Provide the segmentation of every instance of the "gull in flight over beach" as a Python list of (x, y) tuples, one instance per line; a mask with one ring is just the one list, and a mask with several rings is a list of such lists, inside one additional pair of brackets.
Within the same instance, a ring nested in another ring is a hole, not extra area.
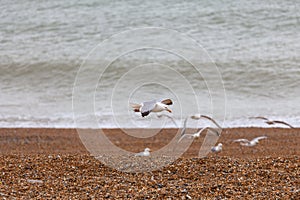
[(145, 148), (143, 152), (137, 153), (136, 152), (135, 156), (150, 156), (150, 148)]
[(201, 133), (206, 130), (209, 130), (216, 134), (218, 136), (220, 136), (221, 133), (215, 128), (207, 127), (205, 127), (201, 129), (197, 132), (192, 134), (185, 134), (186, 129), (186, 125), (189, 118), (196, 120), (198, 120), (202, 118), (207, 119), (212, 122), (220, 129), (221, 129), (221, 127), (215, 120), (208, 116), (204, 115), (197, 114), (186, 118), (184, 122), (184, 125), (181, 134), (181, 138), (177, 141), (180, 142), (183, 138), (187, 137), (192, 139), (196, 139), (200, 137)]
[(291, 128), (295, 128), (293, 126), (283, 121), (275, 120), (269, 120), (268, 118), (259, 116), (257, 117), (251, 117), (248, 119), (260, 119), (265, 120), (265, 123), (269, 124), (267, 125), (281, 124), (285, 125)]
[(215, 153), (221, 152), (222, 150), (222, 143), (219, 143), (218, 145), (211, 148), (211, 151)]
[(199, 119), (203, 118), (207, 119), (213, 123), (220, 129), (222, 129), (222, 128), (214, 119), (210, 117), (205, 115), (195, 114), (196, 115), (192, 115), (191, 118), (195, 120), (199, 120)]
[(168, 107), (168, 105), (172, 105), (173, 103), (171, 99), (164, 99), (162, 100), (153, 100), (140, 103), (142, 104), (138, 104), (132, 103), (130, 104), (132, 108), (133, 108), (135, 112), (141, 112), (142, 117), (148, 116), (150, 112), (160, 112), (165, 110), (171, 113), (172, 112)]
[(253, 139), (250, 141), (246, 139), (239, 139), (232, 141), (235, 142), (239, 142), (240, 144), (240, 145), (244, 146), (248, 146), (251, 147), (257, 145), (259, 142), (259, 140), (264, 139), (268, 138), (266, 137), (268, 136), (259, 136), (261, 137), (257, 137)]
[(209, 127), (206, 127), (202, 128), (198, 131), (195, 133), (191, 134), (187, 134), (183, 133), (183, 134), (179, 140), (177, 141), (179, 142), (184, 138), (186, 137), (191, 139), (195, 139), (199, 138), (202, 132), (206, 130), (210, 130), (215, 133), (216, 133), (217, 136), (220, 136), (218, 131), (216, 129)]

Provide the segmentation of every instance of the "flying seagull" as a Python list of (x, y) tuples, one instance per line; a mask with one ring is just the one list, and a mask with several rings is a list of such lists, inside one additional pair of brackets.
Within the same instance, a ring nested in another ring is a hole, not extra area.
[(135, 156), (150, 156), (150, 148), (145, 148), (143, 152), (137, 153), (136, 152)]
[(183, 128), (181, 132), (181, 138), (177, 141), (179, 142), (184, 138), (186, 137), (195, 139), (200, 137), (201, 133), (205, 130), (210, 130), (215, 133), (216, 133), (217, 136), (221, 136), (219, 135), (221, 134), (217, 129), (209, 127), (205, 127), (201, 129), (197, 132), (192, 134), (186, 134), (186, 125), (189, 118), (191, 118), (195, 120), (198, 120), (202, 118), (207, 119), (212, 122), (220, 129), (221, 129), (221, 127), (215, 120), (208, 116), (204, 115), (197, 114), (186, 118), (184, 122)]
[(222, 128), (214, 119), (210, 117), (205, 115), (195, 114), (196, 115), (192, 115), (191, 118), (195, 120), (199, 120), (199, 119), (203, 118), (207, 119), (213, 123), (220, 129), (222, 129)]
[(160, 112), (165, 110), (171, 113), (172, 112), (168, 107), (168, 105), (172, 105), (173, 103), (171, 99), (164, 99), (162, 100), (154, 100), (143, 102), (140, 104), (131, 103), (131, 107), (133, 108), (135, 112), (141, 112), (142, 117), (148, 116), (150, 112)]
[(211, 148), (211, 151), (215, 153), (217, 153), (221, 151), (222, 151), (222, 143), (219, 143), (218, 145)]
[(215, 133), (216, 133), (217, 136), (220, 136), (218, 131), (216, 129), (209, 127), (206, 127), (202, 128), (198, 131), (196, 133), (190, 134), (186, 134), (184, 133), (178, 141), (179, 143), (183, 138), (187, 137), (191, 139), (195, 139), (199, 138), (202, 132), (206, 130), (210, 130)]
[(293, 126), (283, 121), (275, 120), (269, 120), (268, 118), (260, 116), (256, 117), (251, 117), (248, 119), (260, 119), (265, 120), (265, 123), (269, 124), (267, 125), (281, 124), (285, 125), (291, 128), (295, 128)]
[(232, 141), (234, 142), (238, 142), (241, 144), (239, 145), (245, 146), (249, 146), (251, 147), (257, 145), (259, 142), (259, 140), (264, 139), (268, 138), (266, 137), (268, 136), (259, 136), (261, 137), (257, 137), (253, 139), (250, 141), (246, 139), (239, 139)]
[(184, 121), (183, 127), (181, 131), (181, 136), (183, 136), (185, 134), (187, 122), (189, 118), (190, 117), (186, 117)]

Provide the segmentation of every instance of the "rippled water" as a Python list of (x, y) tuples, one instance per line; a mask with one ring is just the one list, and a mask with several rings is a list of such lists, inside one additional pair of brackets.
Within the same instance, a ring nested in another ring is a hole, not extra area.
[[(242, 126), (253, 125), (264, 126), (259, 122), (248, 120), (250, 116), (263, 115), (278, 119), (284, 119), (296, 126), (300, 126), (300, 91), (299, 87), (300, 79), (300, 32), (299, 1), (200, 1), (129, 1), (95, 1), (87, 0), (80, 3), (65, 1), (4, 1), (0, 4), (0, 90), (1, 94), (0, 107), (0, 126), (47, 126), (52, 127), (95, 126), (95, 124), (78, 124), (73, 121), (72, 94), (78, 73), (85, 70), (80, 79), (81, 102), (89, 102), (88, 93), (94, 98), (93, 112), (78, 113), (82, 119), (96, 116), (97, 126), (106, 127), (145, 127), (161, 125), (154, 115), (145, 120), (128, 111), (128, 101), (139, 101), (170, 96), (174, 99), (173, 114), (179, 124), (182, 117), (194, 112), (212, 115), (223, 121), (225, 126)], [(157, 32), (147, 32), (143, 37), (133, 34), (121, 40), (114, 40), (104, 49), (96, 46), (106, 40), (110, 40), (113, 35), (141, 27), (159, 27), (177, 31), (187, 37), (195, 40), (206, 50), (197, 55), (191, 46), (175, 37), (163, 35)], [(192, 65), (181, 57), (164, 50), (152, 49), (141, 49), (122, 55), (118, 55), (124, 46), (128, 47), (137, 41), (170, 46), (174, 45), (190, 55), (191, 60), (196, 60), (204, 76), (198, 75)], [(102, 77), (96, 85), (91, 80), (100, 76), (99, 72), (105, 69), (106, 60), (112, 59), (114, 54), (119, 57), (105, 70)], [(126, 73), (140, 65), (145, 67), (133, 78), (131, 74), (126, 78)], [(160, 76), (165, 79), (164, 86), (157, 84)], [(211, 63), (209, 56), (219, 69), (217, 74)], [(145, 80), (145, 84), (136, 85), (138, 79)], [(102, 58), (103, 52), (116, 53)], [(173, 126), (172, 122), (166, 121), (167, 126)], [(188, 86), (184, 85), (182, 80), (187, 80)], [(213, 89), (208, 90), (207, 81)], [(151, 125), (150, 119), (158, 121)], [(175, 94), (168, 89), (174, 87)], [(113, 96), (111, 104), (106, 102)], [(188, 88), (193, 87), (196, 95)], [(226, 101), (223, 93), (225, 87)], [(225, 84), (220, 86), (220, 81)]]

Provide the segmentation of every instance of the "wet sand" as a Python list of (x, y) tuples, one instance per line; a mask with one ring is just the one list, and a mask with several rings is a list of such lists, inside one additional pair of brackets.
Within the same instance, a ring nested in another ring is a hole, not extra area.
[[(72, 129), (46, 129), (42, 128), (6, 129), (2, 128), (0, 132), (0, 154), (1, 158), (0, 197), (9, 199), (16, 198), (22, 198), (29, 199), (33, 198), (92, 199), (111, 198), (148, 199), (153, 198), (164, 199), (168, 198), (181, 199), (217, 198), (270, 199), (278, 198), (287, 199), (297, 199), (300, 194), (300, 169), (299, 165), (300, 149), (300, 129), (264, 128), (242, 128), (224, 129), (218, 141), (223, 143), (223, 151), (217, 155), (211, 154), (204, 158), (198, 158), (198, 153), (203, 137), (193, 142), (189, 149), (177, 160), (164, 168), (152, 172), (138, 173), (124, 173), (108, 167), (90, 155), (81, 142), (76, 131)], [(149, 146), (154, 151), (165, 146), (177, 133), (177, 129), (164, 129), (153, 137), (147, 139), (135, 138), (127, 135), (118, 129), (108, 129), (103, 131), (113, 143), (123, 149), (133, 152), (138, 152)], [(265, 134), (269, 139), (263, 140), (255, 147), (242, 147), (236, 143), (232, 143), (233, 139), (244, 138), (251, 139)]]

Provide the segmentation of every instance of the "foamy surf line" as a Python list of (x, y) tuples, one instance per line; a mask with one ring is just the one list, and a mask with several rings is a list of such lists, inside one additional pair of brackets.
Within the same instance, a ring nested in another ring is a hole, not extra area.
[[(50, 119), (45, 118), (39, 119), (40, 118), (35, 119), (31, 117), (32, 118), (4, 118), (0, 119), (0, 128), (102, 128), (106, 129), (125, 128), (139, 128), (143, 129), (162, 128), (183, 128), (183, 119), (174, 119), (177, 125), (177, 126), (170, 120), (164, 118), (164, 123), (159, 126), (152, 125), (148, 126), (147, 124), (143, 125), (122, 124), (122, 126), (115, 123), (114, 119), (105, 119), (101, 120), (95, 125), (84, 123), (86, 124), (76, 124), (73, 119), (68, 118)], [(275, 124), (271, 125), (267, 124), (264, 120), (244, 118), (235, 118), (237, 119), (225, 120), (217, 120), (223, 128), (249, 128), (253, 127), (268, 128), (290, 128), (283, 124)], [(300, 128), (300, 117), (280, 117), (268, 116), (269, 119), (276, 120), (284, 121), (290, 124), (295, 128)], [(189, 128), (208, 127), (214, 127), (214, 125), (209, 122), (205, 121), (201, 121), (199, 122), (186, 125)], [(158, 122), (160, 120), (154, 119)]]

